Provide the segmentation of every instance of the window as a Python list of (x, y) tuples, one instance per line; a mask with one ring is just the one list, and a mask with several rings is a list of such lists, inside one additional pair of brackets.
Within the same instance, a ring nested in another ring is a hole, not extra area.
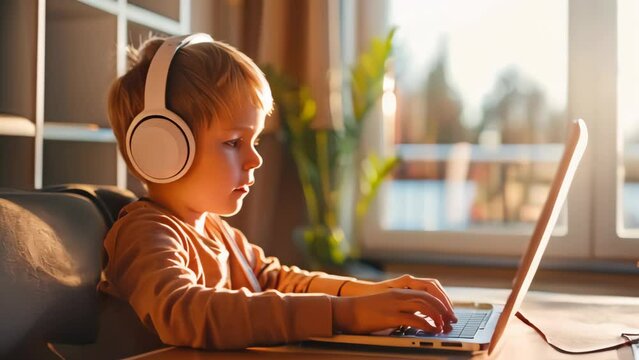
[(639, 259), (639, 240), (630, 240), (639, 235), (639, 148), (639, 25), (639, 5), (630, 0), (609, 1), (531, 0), (489, 0), (478, 2), (470, 0), (389, 0), (382, 2), (384, 11), (360, 11), (359, 36), (366, 37), (361, 25), (371, 21), (371, 13), (388, 26), (397, 26), (395, 56), (389, 72), (387, 88), (393, 87), (396, 101), (394, 114), (378, 114), (378, 128), (368, 133), (369, 137), (380, 138), (374, 150), (401, 156), (402, 162), (384, 186), (367, 218), (362, 237), (364, 254), (388, 256), (410, 253), (420, 257), (428, 254), (518, 256), (527, 242), (545, 199), (562, 151), (568, 120), (583, 117), (590, 129), (589, 148), (576, 177), (547, 253), (553, 257), (582, 259), (601, 258)]
[(639, 81), (639, 29), (636, 24), (639, 20), (639, 4), (633, 1), (618, 1), (618, 47), (619, 51), (618, 68), (618, 126), (620, 135), (618, 139), (623, 156), (619, 158), (619, 180), (622, 185), (617, 198), (622, 202), (619, 208), (623, 211), (618, 218), (617, 231), (619, 235), (635, 238), (639, 236), (639, 200), (639, 167)]
[(615, 76), (611, 76), (614, 82), (608, 85), (611, 101), (604, 109), (609, 121), (601, 121), (597, 139), (601, 151), (596, 160), (594, 179), (597, 185), (602, 187), (595, 192), (595, 208), (594, 214), (597, 226), (594, 240), (596, 256), (604, 257), (638, 259), (639, 255), (639, 209), (636, 205), (639, 201), (638, 195), (639, 175), (638, 149), (639, 139), (639, 56), (639, 25), (639, 6), (635, 1), (618, 0), (616, 9), (609, 11), (614, 14), (615, 36), (610, 39), (612, 54), (617, 56), (607, 60), (617, 71)]

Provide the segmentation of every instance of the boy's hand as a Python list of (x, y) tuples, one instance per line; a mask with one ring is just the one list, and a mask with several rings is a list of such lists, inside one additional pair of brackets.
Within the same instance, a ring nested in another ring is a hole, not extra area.
[(341, 290), (341, 296), (354, 296), (375, 294), (383, 292), (393, 288), (419, 290), (427, 293), (438, 299), (445, 307), (448, 312), (453, 313), (453, 308), (452, 303), (438, 280), (426, 278), (418, 278), (408, 275), (404, 275), (399, 277), (379, 282), (372, 282), (357, 280), (346, 283)]
[[(369, 295), (346, 297), (332, 297), (333, 319), (334, 331), (341, 331), (356, 334), (364, 334), (391, 328), (395, 328), (404, 325), (434, 333), (451, 330), (450, 322), (457, 322), (454, 314), (436, 297), (426, 292), (409, 289), (388, 289), (384, 291)], [(417, 311), (430, 318), (434, 323), (433, 325), (425, 318), (416, 314)]]

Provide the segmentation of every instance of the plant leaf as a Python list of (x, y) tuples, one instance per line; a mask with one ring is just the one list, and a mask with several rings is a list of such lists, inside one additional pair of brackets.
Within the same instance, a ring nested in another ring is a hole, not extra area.
[(375, 153), (370, 153), (362, 162), (361, 167), (364, 173), (360, 180), (360, 195), (356, 207), (356, 216), (361, 219), (367, 211), (370, 204), (377, 194), (379, 188), (385, 179), (400, 162), (400, 158), (395, 156), (389, 157), (381, 160)]

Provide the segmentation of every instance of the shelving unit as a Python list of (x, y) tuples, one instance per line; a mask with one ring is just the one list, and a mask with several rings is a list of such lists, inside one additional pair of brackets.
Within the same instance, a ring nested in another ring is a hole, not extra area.
[(0, 55), (0, 76), (2, 83), (0, 90), (0, 187), (35, 188), (54, 184), (74, 182), (115, 185), (125, 188), (141, 189), (139, 182), (127, 172), (126, 166), (118, 151), (107, 117), (107, 94), (111, 82), (126, 71), (126, 45), (138, 46), (150, 33), (158, 35), (174, 35), (190, 33), (191, 1), (186, 0), (9, 0), (0, 2), (0, 45), (4, 50)]
[(10, 115), (4, 114), (0, 114), (0, 134), (7, 136), (12, 136), (35, 137), (35, 124), (28, 119), (20, 116)]

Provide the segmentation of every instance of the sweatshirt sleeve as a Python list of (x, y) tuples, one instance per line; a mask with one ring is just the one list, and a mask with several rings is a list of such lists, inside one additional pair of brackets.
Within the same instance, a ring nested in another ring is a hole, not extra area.
[(295, 266), (289, 266), (280, 264), (279, 259), (275, 257), (269, 257), (265, 256), (263, 249), (256, 245), (249, 243), (241, 231), (231, 227), (225, 221), (223, 225), (230, 228), (234, 234), (235, 240), (239, 247), (245, 255), (262, 288), (265, 289), (274, 289), (282, 292), (291, 293), (320, 293), (332, 295), (336, 295), (341, 285), (347, 281), (356, 280), (352, 277), (332, 275), (319, 271), (311, 271), (303, 270)]
[(144, 324), (155, 330), (163, 342), (172, 345), (211, 349), (236, 349), (259, 345), (269, 345), (302, 340), (314, 336), (330, 336), (332, 332), (331, 300), (329, 296), (320, 294), (284, 294), (277, 289), (253, 294), (245, 289), (233, 290), (206, 287), (198, 283), (197, 274), (188, 267), (189, 254), (185, 247), (186, 238), (177, 227), (173, 227), (170, 223), (160, 223), (156, 220), (140, 220), (133, 222), (125, 223), (119, 228), (113, 244), (105, 244), (109, 258), (109, 282), (116, 287), (117, 293), (128, 301)]

